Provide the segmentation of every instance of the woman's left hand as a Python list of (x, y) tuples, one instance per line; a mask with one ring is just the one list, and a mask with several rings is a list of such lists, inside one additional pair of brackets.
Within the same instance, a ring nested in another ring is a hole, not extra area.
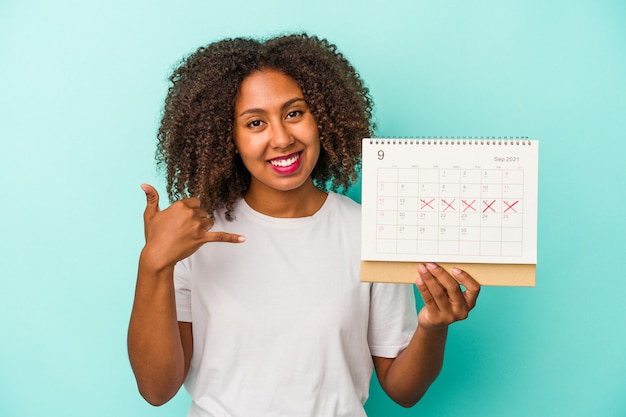
[[(415, 281), (425, 305), (418, 315), (418, 325), (424, 329), (442, 329), (455, 322), (467, 318), (470, 311), (476, 305), (476, 301), (480, 291), (480, 284), (465, 272), (457, 268), (452, 268), (453, 277), (439, 265), (432, 263), (418, 265), (419, 276)], [(465, 291), (462, 290), (461, 285), (465, 287)]]

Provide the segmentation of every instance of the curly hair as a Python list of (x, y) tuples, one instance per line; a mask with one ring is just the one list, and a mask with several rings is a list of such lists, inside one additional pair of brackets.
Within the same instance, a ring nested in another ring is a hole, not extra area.
[(361, 139), (370, 136), (375, 127), (372, 121), (372, 100), (358, 73), (336, 47), (326, 40), (304, 34), (292, 34), (262, 41), (248, 38), (225, 39), (200, 48), (185, 59), (169, 78), (171, 83), (165, 102), (159, 131), (156, 156), (158, 165), (166, 168), (168, 195), (171, 201), (190, 196), (197, 196), (211, 215), (218, 209), (226, 208), (226, 219), (232, 219), (230, 214), (235, 201), (243, 196), (250, 184), (251, 177), (237, 153), (233, 139), (235, 103), (242, 81), (252, 73), (264, 69), (273, 69), (288, 75), (296, 81), (318, 125), (321, 145), (320, 157), (311, 174), (315, 185), (321, 189), (343, 192), (356, 181), (361, 159)]

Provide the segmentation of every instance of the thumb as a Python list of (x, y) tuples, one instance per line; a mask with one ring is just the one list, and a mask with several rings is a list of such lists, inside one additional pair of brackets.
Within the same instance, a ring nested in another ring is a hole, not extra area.
[(142, 184), (141, 187), (144, 192), (145, 192), (147, 201), (147, 205), (144, 214), (147, 218), (152, 216), (160, 211), (159, 206), (159, 194), (155, 188), (148, 184)]

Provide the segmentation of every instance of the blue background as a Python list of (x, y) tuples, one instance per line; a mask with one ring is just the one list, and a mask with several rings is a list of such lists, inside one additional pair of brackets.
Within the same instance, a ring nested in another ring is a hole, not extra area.
[[(184, 416), (189, 399), (184, 391), (164, 407), (152, 408), (139, 397), (127, 359), (125, 337), (133, 295), (137, 260), (142, 244), (143, 181), (165, 189), (153, 161), (155, 133), (170, 71), (180, 58), (202, 44), (227, 36), (272, 35), (285, 31), (308, 31), (334, 41), (359, 70), (375, 100), (379, 136), (527, 136), (541, 140), (538, 275), (536, 288), (485, 287), (470, 319), (451, 328), (444, 370), (423, 401), (408, 411), (393, 405), (374, 383), (367, 409), (371, 416), (626, 416), (626, 335), (624, 331), (625, 259), (626, 55), (626, 4), (621, 1), (354, 1), (320, 0), (313, 2), (273, 1), (86, 1), (0, 0), (0, 179), (1, 183), (0, 226), (0, 416)], [(358, 185), (349, 194), (359, 196)]]

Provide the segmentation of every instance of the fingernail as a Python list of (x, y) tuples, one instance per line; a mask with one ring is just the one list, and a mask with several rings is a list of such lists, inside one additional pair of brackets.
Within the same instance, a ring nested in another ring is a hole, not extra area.
[(454, 266), (451, 270), (454, 275), (459, 275), (461, 272), (461, 270), (455, 267)]
[(418, 276), (416, 280), (416, 284), (419, 286), (423, 285), (424, 283), (423, 279), (422, 278)]
[(238, 242), (245, 242), (246, 239), (245, 236), (239, 236), (238, 238)]
[(437, 265), (434, 263), (427, 263), (428, 270), (429, 269), (433, 269), (437, 268)]
[(418, 266), (418, 269), (420, 273), (426, 273), (427, 271), (427, 269), (425, 265), (420, 263)]

